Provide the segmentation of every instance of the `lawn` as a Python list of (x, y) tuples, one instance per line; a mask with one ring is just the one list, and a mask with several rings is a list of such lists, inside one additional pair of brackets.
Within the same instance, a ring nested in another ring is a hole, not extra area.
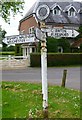
[[(21, 82), (3, 82), (2, 85), (2, 102), (3, 106), (2, 109), (2, 114), (3, 118), (24, 118), (29, 117), (29, 112), (31, 112), (33, 118), (43, 118), (42, 109), (42, 99), (41, 88), (41, 84), (36, 84)], [(72, 90), (64, 88), (62, 88), (58, 86), (49, 86), (48, 89), (49, 95), (49, 99), (48, 101), (49, 105), (48, 112), (49, 114), (49, 118), (80, 118), (80, 91)]]
[(2, 117), (2, 92), (1, 85), (1, 81), (0, 83), (0, 120)]

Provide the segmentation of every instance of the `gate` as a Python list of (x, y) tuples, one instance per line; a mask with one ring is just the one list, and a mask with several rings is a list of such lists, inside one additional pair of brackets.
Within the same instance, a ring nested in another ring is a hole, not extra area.
[(28, 58), (24, 56), (10, 56), (10, 55), (7, 57), (0, 57), (0, 69), (4, 69), (2, 70), (7, 69), (14, 69), (27, 68), (30, 64)]

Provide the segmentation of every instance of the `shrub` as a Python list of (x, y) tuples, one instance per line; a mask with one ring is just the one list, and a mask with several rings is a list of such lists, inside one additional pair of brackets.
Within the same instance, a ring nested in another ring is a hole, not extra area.
[[(82, 54), (74, 53), (64, 53), (60, 54), (56, 53), (58, 54), (54, 53), (48, 53), (48, 59), (47, 64), (48, 62), (48, 67), (59, 66), (63, 66), (78, 65), (82, 65)], [(32, 54), (30, 56), (30, 66), (33, 67), (37, 67), (41, 66), (41, 57), (39, 52), (38, 54), (36, 53)]]
[(21, 56), (22, 55), (22, 51), (21, 46), (20, 44), (16, 44), (15, 47), (15, 56)]
[(0, 55), (14, 55), (16, 53), (12, 52), (0, 52)]
[(14, 46), (10, 45), (12, 46), (7, 47), (7, 51), (15, 51), (15, 46)]
[(58, 42), (57, 39), (56, 39), (52, 37), (48, 37), (47, 40), (47, 49), (48, 53), (51, 52), (58, 52), (58, 47), (57, 46)]
[(80, 52), (82, 52), (82, 43), (80, 46)]
[(57, 39), (57, 46), (61, 46), (63, 49), (64, 54), (65, 53), (69, 53), (71, 51), (70, 46), (70, 44), (68, 40), (69, 39), (63, 38), (59, 39)]
[[(65, 38), (57, 39), (52, 37), (48, 37), (47, 40), (47, 49), (48, 53), (55, 53), (59, 52), (58, 49), (58, 47), (62, 47), (63, 49), (64, 54), (65, 53), (69, 53), (71, 51), (70, 46), (69, 40)], [(38, 52), (40, 52), (40, 48), (41, 44), (39, 42), (38, 47)]]

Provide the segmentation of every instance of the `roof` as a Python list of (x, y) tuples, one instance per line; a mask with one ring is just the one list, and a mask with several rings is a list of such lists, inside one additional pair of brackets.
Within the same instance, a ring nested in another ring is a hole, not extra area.
[[(32, 15), (36, 13), (37, 7), (43, 4), (49, 5), (48, 6), (50, 9), (50, 13), (48, 17), (45, 21), (47, 23), (59, 23), (70, 24), (68, 23), (73, 24), (82, 24), (82, 12), (79, 13), (78, 11), (82, 11), (82, 3), (80, 2), (54, 2), (57, 0), (52, 0), (49, 2), (42, 2), (44, 1), (48, 1), (46, 0), (39, 0), (39, 2), (36, 2), (26, 14), (23, 18), (23, 19), (20, 20), (20, 23), (27, 19)], [(69, 17), (68, 16), (66, 12), (64, 12), (68, 10), (66, 9), (69, 9), (70, 6), (72, 6), (76, 9), (77, 13), (77, 16)], [(60, 6), (62, 10), (62, 14), (60, 15), (53, 15), (52, 11), (52, 7), (56, 5), (56, 4)]]
[(73, 41), (75, 42), (71, 45), (71, 47), (76, 48), (78, 48), (82, 43), (82, 38), (78, 39), (80, 40)]

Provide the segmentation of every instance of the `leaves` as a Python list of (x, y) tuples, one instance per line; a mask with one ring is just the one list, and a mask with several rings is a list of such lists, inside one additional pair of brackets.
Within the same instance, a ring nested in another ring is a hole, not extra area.
[(22, 13), (21, 9), (22, 11), (24, 6), (24, 1), (20, 2), (22, 1), (17, 1), (11, 2), (13, 1), (9, 2), (2, 2), (0, 5), (0, 14), (3, 19), (7, 22), (9, 23), (10, 21), (9, 22), (10, 18), (10, 16), (12, 13), (14, 17), (17, 13)]

